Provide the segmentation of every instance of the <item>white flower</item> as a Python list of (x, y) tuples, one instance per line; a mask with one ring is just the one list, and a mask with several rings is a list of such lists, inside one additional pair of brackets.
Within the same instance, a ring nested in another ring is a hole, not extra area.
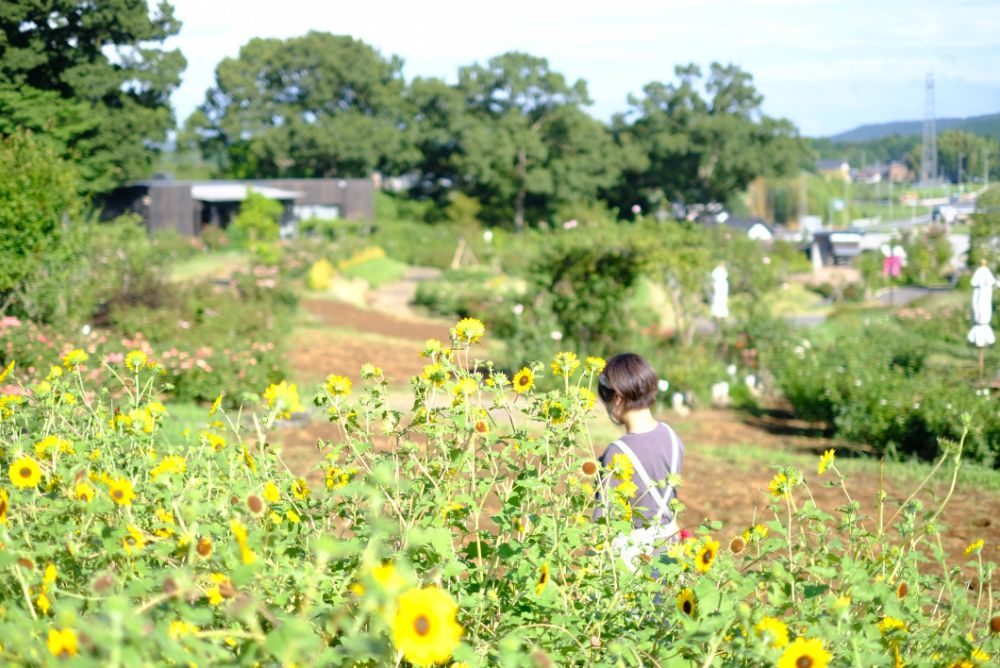
[(631, 208), (632, 214), (636, 215), (640, 214), (642, 210), (641, 206), (638, 204), (633, 204)]
[(764, 256), (762, 259), (763, 264), (768, 265), (771, 263), (771, 258), (768, 256)]
[(491, 242), (493, 238), (493, 234), (492, 230), (486, 230), (483, 234), (483, 238), (487, 243)]
[(737, 367), (735, 364), (731, 364), (727, 366), (726, 370), (728, 375), (732, 377), (735, 377), (737, 371)]
[(512, 311), (514, 315), (520, 316), (524, 312), (524, 308), (523, 304), (517, 303), (512, 307)]
[(660, 392), (666, 392), (669, 390), (670, 384), (666, 379), (660, 379), (658, 382), (658, 388)]
[(85, 324), (82, 328), (82, 334), (83, 336), (87, 336), (89, 335), (91, 331), (91, 327), (89, 324)]
[(577, 227), (579, 223), (576, 219), (572, 219), (563, 223), (563, 227), (568, 230), (573, 229)]
[(553, 341), (561, 341), (563, 337), (562, 333), (558, 331), (552, 331), (550, 335)]

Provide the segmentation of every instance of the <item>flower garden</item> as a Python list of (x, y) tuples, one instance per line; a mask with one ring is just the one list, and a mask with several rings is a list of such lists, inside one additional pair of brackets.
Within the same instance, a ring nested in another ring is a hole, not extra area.
[[(786, 466), (774, 472), (766, 510), (750, 526), (688, 525), (681, 503), (676, 506), (687, 537), (663, 555), (640, 555), (635, 573), (624, 566), (610, 543), (631, 525), (628, 486), (616, 487), (607, 498), (596, 497), (599, 450), (586, 425), (603, 359), (565, 352), (508, 374), (480, 357), (489, 336), (480, 320), (458, 321), (450, 341), (427, 341), (421, 374), (411, 379), (409, 410), (394, 409), (383, 370), (366, 364), (358, 382), (334, 374), (313, 391), (284, 381), (259, 388), (259, 396), (235, 403), (220, 396), (205, 409), (205, 427), (169, 437), (164, 427), (170, 409), (161, 402), (168, 371), (162, 360), (138, 348), (116, 357), (72, 349), (41, 374), (24, 375), (14, 362), (3, 369), (0, 567), (4, 570), (0, 614), (0, 658), (11, 664), (110, 665), (739, 665), (756, 666), (987, 665), (1000, 649), (990, 546), (975, 541), (956, 562), (941, 550), (941, 513), (954, 494), (972, 421), (967, 415), (911, 496), (900, 503), (856, 497), (829, 450), (808, 471)], [(341, 436), (318, 444), (321, 463), (312, 476), (298, 476), (287, 467), (276, 424), (308, 405), (323, 411)], [(832, 514), (812, 502), (813, 488), (839, 488), (844, 503)], [(949, 493), (935, 499), (921, 492), (930, 481), (945, 480)], [(681, 499), (698, 493), (679, 482)], [(604, 518), (592, 519), (597, 504), (606, 504)]]

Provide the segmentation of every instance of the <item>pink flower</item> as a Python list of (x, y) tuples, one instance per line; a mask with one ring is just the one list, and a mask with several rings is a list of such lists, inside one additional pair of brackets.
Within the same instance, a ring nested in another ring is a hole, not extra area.
[(18, 318), (11, 316), (6, 316), (0, 319), (0, 328), (5, 329), (12, 327), (17, 327), (21, 326), (21, 322)]
[(682, 540), (687, 540), (692, 539), (693, 535), (690, 531), (685, 529), (680, 529), (679, 535)]
[(106, 362), (109, 364), (116, 364), (122, 362), (124, 359), (124, 354), (120, 352), (111, 353), (106, 356)]

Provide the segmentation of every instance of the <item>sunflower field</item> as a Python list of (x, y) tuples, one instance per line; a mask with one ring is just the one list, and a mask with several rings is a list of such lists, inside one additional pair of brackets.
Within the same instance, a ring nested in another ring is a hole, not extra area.
[[(382, 370), (366, 364), (360, 385), (334, 374), (311, 397), (285, 381), (262, 389), (259, 403), (231, 410), (222, 396), (207, 411), (205, 426), (168, 438), (163, 427), (169, 408), (160, 402), (164, 367), (141, 350), (111, 362), (74, 350), (39, 383), (23, 385), (13, 364), (2, 370), (0, 402), (0, 662), (23, 665), (628, 666), (972, 666), (989, 664), (1000, 649), (1000, 613), (991, 588), (994, 568), (981, 541), (967, 547), (964, 563), (949, 563), (940, 545), (938, 517), (954, 490), (965, 441), (948, 442), (931, 475), (952, 480), (951, 495), (933, 500), (920, 488), (899, 504), (882, 494), (869, 509), (853, 496), (831, 450), (809, 471), (781, 469), (770, 485), (769, 513), (751, 527), (697, 526), (661, 554), (639, 554), (629, 569), (613, 546), (614, 537), (631, 529), (631, 491), (625, 484), (602, 494), (597, 456), (604, 443), (593, 443), (586, 426), (603, 360), (561, 353), (549, 364), (531, 364), (509, 379), (473, 352), (485, 332), (481, 322), (468, 318), (455, 325), (451, 342), (427, 341), (424, 373), (412, 379), (412, 408), (394, 408)], [(323, 464), (303, 478), (286, 467), (275, 424), (308, 405), (339, 426), (341, 437), (318, 445)], [(842, 488), (844, 504), (832, 515), (811, 502), (810, 484)]]

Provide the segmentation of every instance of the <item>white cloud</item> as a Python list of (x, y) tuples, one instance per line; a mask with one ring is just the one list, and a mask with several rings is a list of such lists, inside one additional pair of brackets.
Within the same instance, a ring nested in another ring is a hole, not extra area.
[(924, 73), (934, 70), (940, 82), (948, 82), (949, 104), (961, 114), (1000, 111), (1000, 57), (995, 46), (1000, 23), (1000, 3), (970, 0), (942, 3), (932, 0), (897, 2), (861, 0), (687, 0), (639, 0), (554, 2), (511, 0), (503, 4), (447, 0), (416, 2), (385, 1), (373, 3), (284, 0), (279, 3), (256, 0), (172, 0), (184, 28), (171, 44), (180, 47), (190, 62), (182, 85), (173, 98), (181, 119), (199, 105), (214, 79), (214, 68), (221, 59), (238, 55), (239, 47), (254, 36), (286, 38), (312, 29), (354, 35), (387, 54), (403, 56), (406, 76), (439, 76), (454, 81), (457, 68), (515, 48), (548, 58), (551, 66), (571, 79), (586, 78), (595, 102), (592, 112), (603, 119), (625, 108), (628, 92), (636, 93), (647, 81), (672, 79), (674, 65), (693, 61), (705, 65), (714, 60), (736, 63), (753, 74), (770, 113), (789, 116), (807, 133), (827, 133), (845, 129), (851, 123), (921, 117)]

